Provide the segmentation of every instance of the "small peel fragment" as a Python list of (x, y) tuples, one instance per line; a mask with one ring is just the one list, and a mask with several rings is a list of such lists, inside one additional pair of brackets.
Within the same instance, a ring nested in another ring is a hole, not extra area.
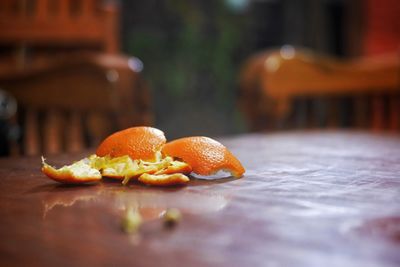
[(101, 173), (96, 169), (91, 166), (89, 160), (86, 158), (67, 166), (64, 166), (58, 169), (55, 168), (46, 163), (44, 157), (42, 157), (42, 171), (45, 175), (51, 179), (61, 183), (70, 184), (78, 184), (94, 182), (101, 181), (102, 177)]
[(164, 225), (167, 227), (172, 227), (174, 226), (181, 220), (182, 216), (182, 215), (179, 209), (173, 208), (169, 208), (171, 209), (167, 209), (163, 216), (164, 221)]
[(138, 180), (143, 183), (148, 185), (161, 186), (182, 185), (183, 185), (189, 182), (189, 178), (185, 175), (181, 173), (165, 174), (161, 174), (157, 175), (145, 173), (140, 176), (139, 176)]
[(170, 164), (166, 167), (154, 173), (154, 174), (158, 175), (163, 174), (170, 174), (177, 173), (190, 174), (192, 171), (192, 167), (188, 164), (184, 162), (171, 159)]

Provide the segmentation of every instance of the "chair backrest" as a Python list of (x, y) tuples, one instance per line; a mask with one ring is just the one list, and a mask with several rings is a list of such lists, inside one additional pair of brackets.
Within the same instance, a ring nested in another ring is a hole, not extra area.
[(46, 64), (47, 59), (83, 51), (100, 52), (111, 54), (119, 53), (119, 9), (114, 1), (88, 0), (1, 0), (0, 5), (0, 72), (13, 71), (23, 71), (39, 64)]
[(96, 47), (108, 53), (114, 53), (118, 52), (119, 43), (118, 28), (118, 8), (114, 1), (108, 1), (105, 5), (103, 0), (2, 0), (0, 3), (0, 43), (27, 45), (62, 46), (79, 46)]
[[(400, 99), (400, 57), (396, 54), (371, 58), (343, 61), (314, 54), (306, 50), (298, 50), (291, 47), (283, 47), (282, 49), (269, 51), (252, 57), (244, 66), (241, 75), (241, 106), (247, 116), (253, 130), (272, 129), (283, 126), (292, 127), (301, 126), (305, 127), (332, 126), (339, 126), (340, 116), (352, 120), (351, 126), (359, 126), (377, 129), (399, 129)], [(341, 99), (350, 99), (350, 112), (343, 113), (338, 102)]]

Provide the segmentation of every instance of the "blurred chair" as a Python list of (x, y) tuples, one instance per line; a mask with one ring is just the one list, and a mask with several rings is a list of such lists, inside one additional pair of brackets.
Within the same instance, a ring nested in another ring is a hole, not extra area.
[[(254, 56), (245, 63), (241, 72), (240, 85), (241, 93), (240, 104), (249, 121), (252, 130), (257, 130), (293, 127), (300, 126), (296, 121), (298, 115), (302, 116), (303, 127), (340, 126), (338, 122), (340, 114), (338, 99), (348, 99), (351, 103), (351, 112), (345, 112), (344, 116), (352, 116), (350, 126), (357, 127), (366, 127), (376, 129), (399, 129), (400, 109), (400, 54), (394, 54), (382, 56), (366, 57), (355, 60), (340, 60), (319, 55), (307, 50), (296, 49), (290, 46), (285, 46), (280, 49), (268, 51)], [(302, 110), (297, 109), (295, 115), (294, 110), (297, 103), (303, 103)], [(320, 117), (325, 115), (326, 121), (321, 123)]]
[(307, 127), (348, 127), (379, 129), (390, 129), (399, 131), (400, 123), (400, 22), (398, 18), (400, 10), (400, 2), (396, 0), (370, 0), (362, 1), (358, 0), (345, 2), (346, 12), (342, 29), (347, 35), (347, 52), (356, 58), (344, 60), (328, 57), (303, 49), (299, 49), (289, 46), (284, 46), (280, 49), (267, 51), (253, 56), (243, 66), (240, 79), (241, 98), (240, 104), (249, 121), (252, 130)]
[(79, 151), (88, 146), (96, 145), (100, 140), (113, 131), (135, 125), (148, 125), (152, 124), (149, 90), (141, 77), (140, 72), (143, 66), (140, 60), (119, 54), (118, 31), (119, 10), (115, 1), (78, 0), (1, 0), (0, 5), (0, 88), (7, 91), (17, 99), (18, 111), (16, 119), (21, 126), (23, 135), (20, 143), (22, 147), (14, 149), (14, 154), (24, 154), (35, 155), (41, 153), (58, 153), (64, 151)]

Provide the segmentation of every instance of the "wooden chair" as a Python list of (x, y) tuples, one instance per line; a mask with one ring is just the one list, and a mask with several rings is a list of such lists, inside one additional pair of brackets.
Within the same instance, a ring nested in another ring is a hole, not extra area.
[[(396, 54), (343, 61), (318, 55), (307, 50), (285, 46), (280, 49), (268, 51), (254, 56), (245, 63), (241, 72), (240, 83), (241, 94), (240, 105), (246, 115), (252, 130), (270, 129), (297, 126), (289, 121), (293, 115), (295, 103), (298, 99), (307, 100), (323, 100), (328, 109), (324, 111), (333, 123), (328, 122), (326, 126), (337, 126), (338, 112), (337, 99), (342, 97), (351, 98), (353, 113), (344, 116), (352, 116), (353, 126), (358, 127), (367, 127), (375, 129), (399, 129), (400, 109), (400, 56)], [(320, 115), (321, 109), (316, 108), (312, 110), (308, 109), (307, 114), (312, 117)], [(307, 118), (305, 126), (318, 127), (315, 123), (308, 123), (313, 118)]]
[(0, 87), (14, 96), (17, 100), (19, 107), (15, 123), (19, 122), (24, 134), (19, 147), (15, 147), (12, 154), (23, 154), (36, 155), (42, 153), (58, 153), (64, 151), (80, 151), (86, 147), (96, 145), (100, 140), (113, 131), (135, 125), (151, 125), (152, 119), (149, 91), (140, 74), (142, 63), (138, 59), (119, 54), (118, 18), (119, 16), (118, 7), (113, 1), (79, 0), (2, 0), (0, 4)]

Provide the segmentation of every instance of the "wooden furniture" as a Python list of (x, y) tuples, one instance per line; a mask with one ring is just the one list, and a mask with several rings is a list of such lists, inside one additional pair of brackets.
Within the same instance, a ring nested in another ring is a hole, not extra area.
[[(338, 97), (349, 97), (354, 100), (353, 125), (362, 127), (399, 129), (400, 124), (400, 56), (396, 54), (345, 61), (318, 55), (307, 50), (294, 48), (290, 46), (285, 46), (278, 50), (273, 50), (255, 55), (245, 63), (241, 73), (240, 85), (241, 93), (241, 106), (251, 124), (252, 130), (275, 128), (281, 122), (288, 118), (293, 110), (293, 101), (300, 98), (332, 100)], [(324, 104), (332, 106), (331, 110), (326, 111), (333, 113), (338, 112), (334, 102)]]
[(40, 153), (53, 154), (63, 151), (82, 151), (85, 147), (96, 146), (105, 137), (116, 130), (138, 125), (148, 125), (152, 123), (152, 116), (148, 88), (138, 72), (132, 71), (129, 65), (133, 59), (122, 56), (96, 55), (82, 55), (76, 58), (71, 57), (61, 60), (60, 64), (55, 63), (32, 73), (26, 72), (12, 76), (2, 77), (0, 85), (18, 99), (19, 107), (18, 120), (23, 123), (24, 135), (21, 144), (22, 148), (16, 148), (15, 154), (21, 154), (35, 155)]
[[(131, 266), (283, 266), (378, 266), (385, 267), (398, 266), (400, 262), (399, 245), (399, 235), (400, 211), (399, 207), (400, 139), (397, 135), (370, 134), (359, 132), (299, 131), (279, 134), (255, 134), (219, 139), (239, 157), (247, 171), (242, 179), (229, 178), (215, 181), (193, 180), (185, 187), (160, 188), (146, 187), (133, 182), (125, 187), (118, 183), (107, 181), (91, 186), (63, 186), (46, 178), (40, 171), (40, 157), (0, 159), (0, 266), (90, 266), (99, 265)], [(121, 231), (121, 219), (127, 207), (131, 207), (142, 215), (144, 223), (136, 234), (128, 235)], [(174, 227), (165, 229), (159, 216), (168, 208), (179, 208), (182, 213), (182, 220)], [(55, 156), (47, 158), (51, 164), (63, 165), (78, 159), (87, 153)]]
[(68, 0), (3, 0), (0, 4), (0, 42), (14, 46), (17, 42), (20, 46), (29, 45), (54, 46), (55, 43), (65, 47), (71, 46), (80, 47), (84, 46), (90, 48), (96, 47), (97, 49), (111, 53), (119, 53), (119, 38), (118, 34), (119, 24), (119, 11), (115, 1), (84, 0), (80, 1)]
[(113, 131), (135, 125), (152, 125), (152, 115), (149, 90), (141, 76), (142, 63), (137, 58), (124, 56), (119, 53), (119, 10), (115, 1), (86, 0), (82, 1), (66, 0), (51, 1), (47, 0), (4, 0), (0, 4), (0, 87), (14, 95), (18, 102), (19, 107), (17, 119), (24, 134), (20, 143), (21, 147), (14, 147), (13, 154), (23, 154), (36, 155), (41, 153), (50, 154), (66, 151), (78, 151), (88, 146), (97, 145), (100, 140)]
[(364, 24), (364, 29), (359, 29), (363, 34), (360, 45), (363, 48), (362, 55), (378, 55), (387, 53), (391, 51), (400, 51), (400, 22), (397, 15), (400, 13), (400, 2), (395, 0), (367, 0), (365, 1), (358, 2), (361, 8), (359, 9), (364, 11), (363, 18), (360, 19), (364, 21), (360, 24)]

